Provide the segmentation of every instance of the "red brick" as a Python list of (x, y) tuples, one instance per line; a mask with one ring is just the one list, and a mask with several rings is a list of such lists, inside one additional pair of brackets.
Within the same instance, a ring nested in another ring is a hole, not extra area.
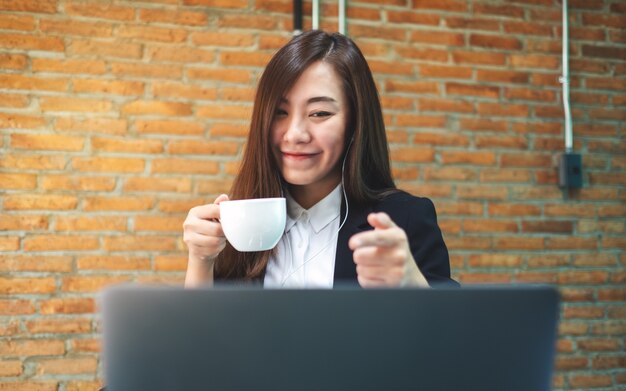
[(201, 174), (217, 174), (219, 171), (219, 163), (215, 161), (211, 160), (187, 159), (180, 159), (169, 158), (165, 159), (156, 159), (152, 161), (151, 172), (154, 173), (177, 173), (194, 174), (192, 173)]
[(158, 78), (179, 79), (182, 75), (182, 69), (180, 65), (162, 65), (138, 63), (111, 63), (110, 65), (112, 74), (121, 77), (135, 76), (145, 78)]
[(511, 71), (477, 70), (477, 80), (485, 82), (508, 83), (528, 83), (529, 74), (522, 72)]
[(498, 98), (500, 91), (500, 87), (494, 87), (481, 85), (477, 85), (456, 83), (446, 83), (446, 94), (458, 95), (467, 96), (476, 96), (494, 98)]
[(54, 126), (55, 130), (73, 132), (83, 133), (87, 132), (92, 133), (121, 134), (125, 134), (128, 125), (126, 120), (120, 119), (110, 119), (100, 118), (82, 119), (66, 118), (57, 118)]
[(506, 121), (502, 121), (487, 119), (461, 118), (459, 122), (460, 128), (464, 130), (477, 131), (496, 131), (501, 132), (506, 131), (508, 127), (508, 123)]
[(0, 84), (5, 88), (25, 90), (34, 90), (55, 91), (59, 92), (67, 90), (68, 79), (51, 78), (35, 77), (12, 74), (0, 74)]
[(78, 92), (98, 93), (129, 96), (136, 96), (144, 94), (144, 83), (133, 81), (127, 81), (113, 80), (115, 81), (103, 80), (78, 79), (73, 82), (73, 91)]
[(50, 34), (58, 33), (64, 35), (72, 35), (92, 37), (112, 37), (113, 27), (110, 23), (90, 22), (84, 22), (71, 19), (62, 19), (48, 20), (44, 19), (40, 20), (39, 28), (43, 32)]
[(207, 68), (189, 68), (187, 71), (187, 75), (190, 79), (201, 80), (207, 80), (205, 79), (224, 81), (238, 83), (248, 83), (252, 78), (251, 71), (240, 69), (225, 69), (221, 68), (217, 69)]
[(252, 109), (250, 106), (229, 105), (220, 105), (212, 104), (210, 105), (205, 105), (197, 107), (196, 112), (196, 116), (202, 118), (228, 119), (235, 120), (250, 120)]
[(469, 145), (469, 138), (466, 136), (457, 134), (443, 133), (419, 132), (414, 135), (413, 139), (413, 143), (417, 144), (436, 145), (466, 146)]
[(454, 78), (467, 79), (472, 77), (472, 69), (468, 67), (447, 66), (420, 64), (419, 67), (420, 75), (424, 77), (449, 78)]
[(76, 112), (89, 113), (110, 112), (113, 106), (110, 100), (80, 98), (59, 97), (40, 97), (40, 106), (42, 111), (47, 112)]
[(515, 117), (528, 117), (528, 105), (514, 104), (490, 103), (477, 103), (477, 110), (479, 115), (490, 116)]
[(598, 248), (598, 241), (595, 239), (590, 239), (574, 237), (570, 238), (564, 238), (550, 237), (546, 247), (550, 249), (567, 250), (586, 249), (590, 250), (594, 250)]
[(524, 15), (524, 8), (509, 4), (504, 4), (500, 5), (496, 4), (474, 4), (473, 11), (477, 14), (482, 14), (503, 16), (510, 17), (518, 19), (522, 19)]
[(117, 36), (124, 38), (129, 38), (134, 40), (151, 41), (170, 43), (180, 43), (186, 40), (188, 35), (188, 31), (181, 29), (166, 28), (140, 25), (122, 25), (117, 28), (116, 32)]
[(515, 99), (524, 100), (539, 101), (554, 102), (556, 99), (556, 94), (554, 91), (546, 90), (540, 90), (520, 88), (505, 88), (505, 97), (510, 100), (517, 100)]
[(480, 171), (480, 181), (484, 183), (493, 182), (506, 182), (525, 183), (529, 181), (531, 177), (529, 170), (524, 170), (517, 168), (513, 169), (501, 168), (486, 168)]
[[(102, 350), (101, 341), (97, 339), (88, 339), (83, 338), (79, 339), (75, 339), (71, 340), (71, 352), (81, 352), (100, 353)], [(68, 391), (72, 389), (77, 391), (81, 391), (87, 389), (92, 389), (86, 387), (82, 385), (77, 385), (75, 388), (68, 387)], [(94, 385), (93, 390), (96, 391), (100, 390), (105, 385), (100, 382), (96, 382)]]
[(522, 224), (522, 231), (532, 233), (542, 233), (565, 234), (573, 234), (574, 228), (574, 223), (571, 221), (523, 221)]
[(442, 162), (445, 164), (456, 164), (460, 163), (474, 165), (491, 165), (495, 163), (495, 154), (492, 152), (481, 152), (459, 151), (445, 151), (441, 153)]
[(22, 230), (31, 231), (47, 229), (48, 225), (48, 217), (40, 215), (32, 215), (30, 214), (26, 215), (20, 214), (16, 215), (4, 214), (0, 214), (0, 231), (13, 231)]
[(98, 238), (94, 236), (62, 235), (49, 235), (33, 235), (27, 236), (24, 240), (24, 251), (54, 251), (71, 250), (76, 251), (91, 250), (95, 250), (100, 247)]
[(478, 187), (474, 185), (470, 186), (466, 185), (459, 185), (457, 188), (457, 196), (462, 199), (476, 199), (497, 200), (501, 200), (506, 198), (508, 193), (506, 187), (492, 186), (485, 185)]
[(589, 302), (594, 300), (595, 295), (594, 290), (587, 288), (561, 288), (560, 291), (561, 295), (561, 299), (565, 302)]
[(149, 192), (178, 192), (187, 193), (192, 191), (192, 183), (190, 178), (166, 178), (144, 177), (133, 177), (125, 179), (122, 189), (126, 192), (135, 192), (133, 191), (142, 192), (142, 191)]
[(96, 292), (100, 291), (108, 286), (129, 281), (128, 277), (121, 275), (108, 275), (104, 276), (100, 275), (90, 275), (88, 276), (72, 276), (63, 278), (61, 286), (63, 291), (72, 292)]
[(208, 141), (204, 142), (182, 140), (178, 141), (171, 141), (169, 145), (169, 154), (186, 154), (209, 155), (213, 156), (218, 155), (235, 155), (238, 153), (240, 144), (238, 143), (222, 141), (214, 141), (212, 142)]
[(173, 232), (178, 233), (181, 231), (181, 227), (184, 220), (184, 216), (169, 216), (165, 217), (159, 216), (137, 216), (135, 219), (135, 223), (134, 227), (135, 231), (143, 231), (166, 232)]
[(78, 204), (77, 197), (66, 195), (51, 195), (29, 194), (17, 194), (13, 195), (8, 195), (4, 197), (4, 210), (66, 210), (75, 209)]
[(93, 151), (118, 152), (125, 152), (137, 154), (154, 154), (164, 152), (163, 142), (159, 140), (143, 139), (132, 140), (127, 138), (123, 139), (111, 138), (93, 137), (91, 143)]
[(613, 385), (613, 383), (610, 376), (606, 375), (572, 375), (569, 380), (570, 385), (575, 388), (590, 388), (605, 387), (609, 387)]
[(156, 120), (137, 120), (135, 123), (135, 127), (138, 133), (155, 134), (167, 134), (190, 135), (202, 135), (204, 132), (204, 125), (195, 121)]
[(438, 89), (437, 83), (433, 82), (420, 81), (414, 82), (408, 82), (397, 80), (387, 80), (385, 84), (385, 92), (403, 92), (420, 94), (425, 93), (437, 93)]
[(23, 363), (19, 360), (2, 360), (2, 366), (0, 366), (0, 376), (7, 377), (15, 377), (20, 376), (23, 372)]
[(511, 275), (507, 273), (494, 273), (464, 272), (459, 274), (459, 281), (464, 284), (498, 284), (507, 283), (511, 282)]
[(441, 167), (439, 168), (427, 168), (424, 175), (426, 180), (446, 180), (463, 181), (474, 180), (476, 177), (476, 171), (468, 168), (458, 167)]
[(135, 196), (123, 197), (107, 197), (96, 196), (92, 197), (86, 197), (84, 203), (83, 209), (86, 211), (142, 211), (151, 209), (154, 205), (154, 200), (150, 197), (139, 197)]
[(414, 13), (412, 12), (387, 10), (387, 20), (392, 23), (396, 24), (403, 23), (407, 23), (413, 25), (428, 25), (435, 26), (439, 25), (440, 20), (440, 16), (435, 14)]
[(84, 138), (82, 137), (67, 136), (54, 134), (11, 134), (11, 146), (18, 149), (41, 150), (79, 151), (83, 149), (84, 145)]
[(117, 20), (124, 21), (129, 21), (135, 19), (135, 11), (132, 7), (116, 6), (109, 3), (93, 2), (81, 2), (73, 0), (65, 5), (65, 12), (69, 15), (77, 15), (91, 17)]
[[(256, 15), (234, 14), (225, 14), (220, 16), (217, 23), (219, 27), (230, 27), (263, 30), (274, 30), (278, 27), (277, 18), (267, 15)], [(351, 32), (352, 34), (352, 27)]]
[(127, 221), (125, 217), (119, 216), (100, 216), (96, 217), (82, 216), (58, 216), (56, 219), (56, 231), (63, 231), (127, 231)]
[(523, 137), (513, 136), (504, 136), (501, 135), (497, 136), (476, 136), (475, 146), (480, 149), (495, 148), (502, 148), (523, 149), (527, 149), (528, 145), (527, 139)]
[(469, 266), (474, 267), (518, 267), (521, 263), (521, 256), (516, 255), (500, 254), (485, 254), (481, 255), (473, 255), (469, 257)]
[(58, 374), (91, 374), (95, 372), (98, 365), (97, 358), (92, 356), (78, 357), (71, 357), (56, 358), (41, 360), (37, 362), (37, 374), (41, 375)]
[(154, 97), (165, 97), (186, 98), (195, 100), (215, 100), (217, 96), (217, 90), (212, 87), (207, 88), (179, 83), (165, 82), (154, 82), (152, 88)]
[(214, 8), (230, 8), (228, 9), (246, 8), (248, 5), (248, 1), (244, 0), (183, 0), (183, 5), (204, 6)]
[(140, 172), (144, 170), (145, 163), (143, 159), (129, 158), (123, 158), (94, 157), (90, 158), (72, 158), (72, 167), (78, 171), (93, 172)]
[(615, 351), (619, 350), (619, 345), (617, 340), (613, 339), (589, 339), (585, 340), (581, 340), (577, 341), (577, 347), (584, 351), (598, 352), (599, 351)]
[(470, 237), (472, 236), (456, 237), (452, 236), (446, 238), (446, 243), (451, 250), (483, 250), (491, 248), (491, 239), (482, 237)]
[(494, 239), (493, 247), (497, 249), (504, 250), (541, 250), (545, 249), (544, 239), (539, 237), (521, 237), (498, 237)]
[(53, 314), (72, 314), (91, 313), (95, 313), (96, 309), (95, 300), (91, 298), (54, 298), (52, 299), (44, 300), (39, 303), (41, 313), (50, 315)]
[(0, 167), (5, 168), (28, 169), (50, 170), (53, 169), (63, 169), (66, 163), (66, 158), (62, 156), (50, 155), (4, 155), (2, 159), (0, 159)]
[(504, 37), (500, 35), (471, 34), (469, 42), (471, 46), (477, 46), (481, 47), (501, 49), (512, 50), (519, 50), (521, 47), (521, 42), (517, 38), (509, 37)]
[(115, 187), (115, 179), (111, 177), (98, 176), (90, 177), (77, 176), (55, 175), (47, 175), (41, 179), (40, 185), (43, 190), (67, 190), (90, 191), (112, 191)]
[(0, 173), (0, 188), (7, 189), (34, 189), (37, 185), (37, 179), (36, 175), (32, 174), (22, 174)]
[[(37, 293), (41, 294), (46, 293), (53, 293), (56, 289), (54, 278), (47, 277), (43, 278), (27, 277), (29, 278), (10, 278), (0, 277), (0, 291), (3, 295), (10, 294), (30, 294)], [(0, 341), (0, 355), (4, 355), (2, 353), (2, 341)]]
[(535, 205), (526, 204), (504, 203), (489, 203), (488, 208), (489, 215), (498, 216), (536, 216), (540, 215), (541, 211), (539, 207)]
[(410, 40), (413, 42), (425, 43), (429, 44), (451, 46), (463, 46), (465, 43), (465, 39), (463, 34), (457, 33), (449, 33), (438, 31), (419, 30), (421, 31), (412, 31), (410, 35)]
[(598, 292), (598, 300), (603, 301), (622, 301), (626, 300), (626, 289), (614, 288), (607, 288), (605, 289), (600, 289)]
[(515, 282), (524, 283), (556, 284), (557, 279), (556, 273), (548, 272), (517, 272), (515, 275)]
[(503, 23), (504, 31), (508, 33), (521, 34), (528, 35), (532, 35), (553, 36), (554, 34), (553, 27), (549, 25), (539, 23), (521, 22), (515, 21), (511, 21), (506, 23)]
[(555, 369), (560, 371), (581, 369), (588, 368), (588, 357), (557, 357), (555, 365)]
[[(391, 96), (385, 96), (381, 97), (382, 110), (396, 110), (407, 109), (409, 110), (414, 109), (414, 99), (410, 98)], [(228, 98), (222, 97), (222, 99), (229, 100), (241, 100), (237, 97), (230, 97)], [(249, 99), (250, 101), (253, 99)]]
[(223, 180), (203, 180), (198, 183), (197, 188), (198, 193), (203, 194), (216, 194), (229, 193), (230, 189), (232, 186), (232, 180), (228, 179)]
[(454, 17), (450, 16), (446, 17), (444, 22), (446, 27), (466, 30), (469, 29), (473, 30), (500, 31), (500, 24), (497, 20), (484, 18), (470, 17)]
[(206, 13), (197, 11), (178, 11), (170, 9), (139, 9), (139, 20), (146, 22), (155, 22), (186, 25), (193, 26), (203, 26), (207, 24), (208, 18)]
[(573, 307), (569, 306), (564, 308), (563, 312), (563, 316), (566, 318), (589, 319), (597, 319), (605, 317), (605, 312), (604, 308), (600, 308), (595, 306), (577, 306)]
[(593, 334), (598, 335), (606, 335), (610, 336), (615, 335), (615, 336), (624, 335), (626, 332), (626, 321), (619, 320), (617, 321), (606, 321), (601, 323), (597, 323), (593, 325)]
[(532, 152), (521, 152), (519, 153), (510, 153), (502, 154), (500, 158), (500, 162), (503, 167), (549, 167), (552, 163), (552, 156), (540, 153)]
[[(11, 340), (4, 340), (0, 341), (0, 353), (3, 357), (26, 356), (35, 356), (62, 355), (65, 351), (64, 343), (62, 340), (54, 339), (15, 339)], [(57, 389), (55, 384), (54, 390)]]
[(92, 331), (91, 323), (91, 319), (48, 319), (45, 318), (26, 322), (25, 323), (26, 328), (30, 334), (39, 334), (43, 333), (48, 334), (56, 333), (60, 334), (77, 333), (88, 333)]
[(0, 255), (0, 270), (8, 272), (22, 272), (26, 271), (41, 272), (72, 272), (72, 258), (68, 256), (53, 256), (49, 255), (43, 256), (37, 256), (17, 254), (18, 255)]
[(612, 266), (617, 264), (617, 260), (615, 255), (602, 253), (592, 253), (588, 254), (580, 254), (574, 255), (573, 265), (578, 266)]
[(137, 235), (139, 236), (127, 236), (105, 237), (103, 239), (103, 246), (106, 251), (171, 251), (176, 249), (178, 238), (169, 236)]
[[(145, 257), (121, 256), (114, 256), (109, 255), (105, 256), (89, 256), (79, 257), (77, 260), (77, 268), (80, 270), (150, 270), (151, 267), (149, 258)], [(179, 228), (183, 225), (180, 222)]]
[(35, 20), (32, 16), (16, 15), (12, 15), (9, 14), (5, 15), (0, 15), (0, 25), (5, 30), (31, 31), (35, 30)]
[(154, 267), (156, 271), (185, 271), (187, 267), (187, 256), (156, 256), (154, 262)]
[(63, 40), (57, 37), (49, 37), (37, 35), (18, 34), (6, 33), (0, 33), (0, 48), (14, 49), (33, 50), (44, 51), (61, 52), (65, 50), (65, 46)]
[(371, 71), (375, 74), (382, 74), (405, 75), (413, 75), (414, 73), (413, 65), (412, 64), (373, 60), (368, 61)]
[(587, 334), (589, 329), (588, 325), (584, 323), (570, 322), (561, 322), (559, 325), (559, 329), (558, 334), (561, 336), (566, 336), (570, 335), (577, 336)]
[(83, 40), (79, 39), (73, 39), (71, 44), (68, 48), (67, 52), (71, 55), (84, 55), (119, 58), (132, 59), (138, 59), (142, 57), (142, 45), (135, 43), (128, 43), (116, 41), (115, 42), (105, 41), (101, 41), (93, 39), (87, 39)]
[(26, 68), (27, 63), (27, 57), (21, 54), (5, 53), (0, 53), (0, 68), (5, 69), (15, 69), (17, 70)]
[(455, 112), (464, 113), (472, 113), (474, 110), (473, 104), (469, 102), (457, 101), (459, 100), (432, 99), (420, 99), (419, 104), (420, 112), (429, 111)]
[(350, 27), (350, 35), (358, 39), (363, 38), (371, 38), (384, 39), (390, 41), (399, 41), (404, 42), (408, 34), (405, 29), (394, 27), (385, 27), (365, 25), (353, 24)]
[(405, 162), (430, 162), (434, 160), (434, 150), (429, 148), (412, 148), (407, 147), (403, 148), (395, 148), (390, 151), (392, 161)]

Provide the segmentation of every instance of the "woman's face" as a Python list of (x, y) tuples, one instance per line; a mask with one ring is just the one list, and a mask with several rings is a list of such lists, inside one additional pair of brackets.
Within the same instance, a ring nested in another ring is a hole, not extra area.
[(316, 62), (307, 68), (293, 86), (281, 100), (273, 119), (271, 131), (271, 140), (273, 153), (284, 180), (294, 187), (305, 187), (307, 192), (320, 195), (320, 199), (331, 191), (341, 181), (341, 159), (343, 154), (347, 120), (348, 120), (348, 106), (341, 87), (342, 83), (331, 66), (323, 62)]

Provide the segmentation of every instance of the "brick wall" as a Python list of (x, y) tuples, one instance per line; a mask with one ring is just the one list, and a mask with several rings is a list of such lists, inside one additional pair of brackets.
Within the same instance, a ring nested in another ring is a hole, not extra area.
[[(189, 208), (227, 192), (240, 159), (256, 80), (272, 53), (290, 38), (292, 0), (164, 0), (140, 1), (0, 0), (0, 390), (63, 390), (96, 389), (101, 381), (99, 326), (95, 297), (102, 286), (123, 281), (181, 283), (186, 260), (180, 226)], [(626, 197), (626, 4), (619, 0), (570, 0), (572, 94), (575, 149), (583, 154), (584, 189), (568, 194), (556, 187), (556, 158), (563, 148), (563, 115), (560, 84), (561, 10), (557, 0), (350, 0), (348, 31), (366, 53), (382, 94), (396, 180), (402, 188), (434, 200), (449, 249), (455, 277), (465, 283), (502, 283), (539, 282), (559, 285), (563, 300), (554, 389), (616, 389), (626, 387), (625, 203)], [(322, 8), (322, 28), (336, 29), (337, 4), (326, 0)]]

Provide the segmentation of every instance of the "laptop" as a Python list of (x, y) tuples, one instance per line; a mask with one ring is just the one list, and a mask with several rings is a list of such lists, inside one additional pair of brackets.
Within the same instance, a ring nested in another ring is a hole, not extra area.
[(102, 298), (105, 385), (111, 391), (140, 390), (273, 390), (277, 391), (312, 390), (401, 390), (456, 391), (460, 390), (501, 391), (546, 391), (551, 389), (560, 298), (555, 288), (543, 286), (483, 286), (431, 289), (390, 289), (278, 290), (244, 287), (223, 287), (188, 290), (170, 287), (118, 286), (105, 291)]

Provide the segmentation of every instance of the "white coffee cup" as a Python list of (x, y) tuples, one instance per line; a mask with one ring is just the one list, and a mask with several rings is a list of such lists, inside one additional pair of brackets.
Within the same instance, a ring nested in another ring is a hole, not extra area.
[(229, 243), (237, 250), (241, 252), (263, 251), (274, 248), (283, 234), (286, 226), (286, 198), (259, 198), (240, 200), (224, 201), (219, 204), (220, 210), (220, 220), (223, 231)]

